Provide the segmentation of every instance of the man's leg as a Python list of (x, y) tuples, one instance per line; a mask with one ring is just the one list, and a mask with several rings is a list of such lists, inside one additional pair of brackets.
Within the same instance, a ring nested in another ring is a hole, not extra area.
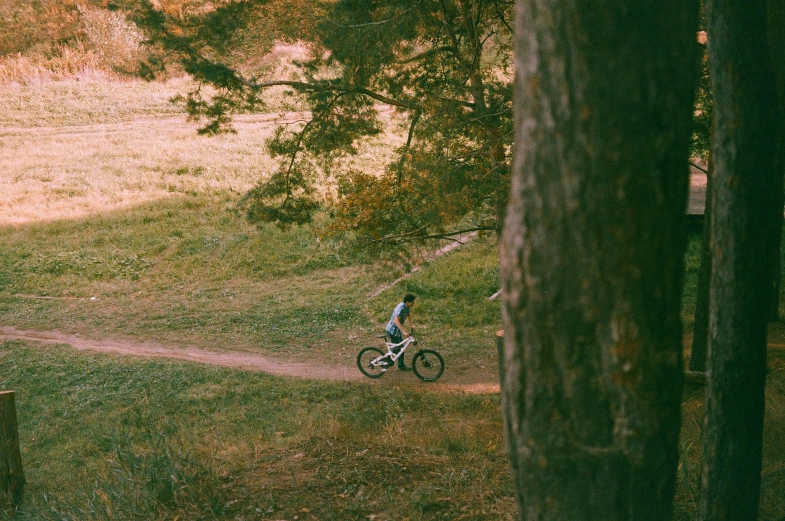
[[(405, 365), (404, 359), (404, 355), (401, 355), (398, 359), (398, 366), (399, 370), (406, 371), (411, 369)], [(391, 341), (392, 343), (397, 344), (403, 342), (403, 337), (399, 335), (398, 336), (390, 335)], [(395, 348), (395, 353), (397, 354), (400, 348)]]

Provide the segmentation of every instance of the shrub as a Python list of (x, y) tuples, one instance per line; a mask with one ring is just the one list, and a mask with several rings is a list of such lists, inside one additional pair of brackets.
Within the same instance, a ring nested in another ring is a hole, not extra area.
[(142, 43), (144, 39), (144, 35), (133, 22), (129, 21), (121, 11), (111, 11), (80, 6), (80, 25), (88, 39), (91, 46), (111, 69), (127, 72), (135, 71), (143, 54)]

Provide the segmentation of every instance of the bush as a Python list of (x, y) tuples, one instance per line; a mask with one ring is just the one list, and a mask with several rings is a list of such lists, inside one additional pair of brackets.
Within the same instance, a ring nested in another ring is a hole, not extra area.
[(109, 68), (128, 72), (135, 71), (143, 54), (142, 42), (144, 41), (144, 35), (133, 22), (129, 21), (122, 12), (88, 8), (80, 6), (80, 24), (92, 48), (98, 53)]

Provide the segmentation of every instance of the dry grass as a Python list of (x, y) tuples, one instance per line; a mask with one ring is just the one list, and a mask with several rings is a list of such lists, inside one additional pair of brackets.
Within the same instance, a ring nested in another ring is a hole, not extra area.
[(62, 45), (54, 56), (46, 57), (39, 55), (30, 56), (19, 54), (0, 57), (0, 84), (9, 85), (40, 85), (47, 82), (77, 79), (107, 79), (116, 78), (116, 74), (106, 68), (98, 52), (88, 50), (83, 47), (74, 48)]
[(4, 131), (0, 160), (7, 166), (0, 174), (0, 224), (17, 224), (44, 220), (69, 219), (131, 206), (167, 197), (171, 194), (226, 189), (245, 191), (275, 167), (260, 145), (273, 129), (272, 123), (238, 125), (238, 136), (207, 138), (196, 136), (195, 124), (186, 123), (181, 116), (167, 119), (153, 119), (72, 127), (53, 127)]
[(12, 0), (4, 2), (0, 1), (0, 20), (0, 84), (18, 83), (27, 85), (70, 79), (116, 78), (120, 75), (134, 72), (146, 53), (142, 43), (145, 35), (122, 12), (98, 8), (99, 2), (88, 0), (45, 1), (25, 2)]
[[(164, 83), (89, 81), (44, 82), (32, 85), (7, 85), (0, 89), (0, 104), (7, 108), (0, 116), (0, 161), (5, 166), (0, 173), (0, 224), (17, 224), (65, 218), (70, 219), (162, 199), (174, 194), (227, 190), (243, 193), (275, 169), (278, 163), (266, 153), (264, 141), (282, 120), (296, 125), (308, 115), (292, 113), (235, 116), (235, 133), (209, 137), (197, 135), (198, 123), (188, 121), (170, 99), (192, 87), (193, 83), (186, 79), (177, 79)], [(382, 114), (389, 123), (387, 132), (364, 147), (346, 165), (380, 172), (395, 147), (402, 139), (391, 110)], [(274, 97), (272, 105), (281, 106)]]
[[(137, 45), (138, 34), (110, 14), (82, 8), (82, 21), (94, 41), (92, 47), (63, 47), (51, 57), (10, 56), (0, 59), (0, 138), (0, 225), (78, 218), (166, 198), (174, 194), (227, 190), (242, 193), (275, 170), (278, 162), (268, 155), (263, 142), (282, 121), (300, 128), (309, 114), (290, 112), (298, 108), (297, 99), (281, 88), (263, 94), (271, 113), (234, 116), (236, 135), (199, 136), (196, 131), (201, 123), (187, 121), (181, 107), (169, 101), (197, 86), (189, 78), (176, 78), (165, 82), (119, 81), (108, 63), (129, 60)], [(343, 160), (341, 167), (381, 172), (406, 133), (392, 110), (384, 110), (381, 117), (387, 122), (385, 133), (364, 145), (356, 156)], [(273, 51), (259, 59), (257, 67), (296, 79), (298, 70), (294, 63), (309, 51), (304, 43), (274, 45)], [(99, 44), (118, 31), (127, 37), (118, 50)], [(334, 183), (324, 178), (323, 189), (328, 190)]]
[(120, 11), (110, 11), (103, 9), (94, 9), (77, 4), (80, 15), (80, 24), (92, 47), (100, 56), (107, 68), (134, 71), (138, 67), (138, 63), (145, 57), (145, 50), (142, 44), (145, 39), (144, 33)]

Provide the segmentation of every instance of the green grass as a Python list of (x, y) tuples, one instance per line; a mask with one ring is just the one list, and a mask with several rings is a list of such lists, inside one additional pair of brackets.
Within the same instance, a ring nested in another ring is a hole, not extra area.
[(187, 364), (79, 354), (67, 348), (30, 346), (20, 342), (0, 343), (0, 388), (16, 390), (22, 454), (28, 483), (21, 519), (178, 519), (291, 519), (305, 510), (315, 519), (367, 519), (370, 514), (382, 514), (390, 519), (443, 519), (468, 514), (467, 519), (512, 519), (513, 504), (511, 484), (501, 437), (501, 420), (497, 396), (463, 396), (357, 384), (326, 383), (274, 377)]
[[(762, 521), (780, 521), (785, 515), (785, 496), (781, 493), (785, 488), (785, 452), (782, 447), (785, 442), (785, 349), (781, 347), (769, 348), (769, 372), (767, 376), (766, 403), (763, 445), (763, 463), (760, 513), (758, 518)], [(677, 491), (675, 504), (677, 521), (689, 521), (695, 519), (700, 484), (702, 445), (701, 437), (705, 400), (705, 389), (687, 386), (683, 397), (681, 444)]]
[(684, 283), (682, 297), (682, 308), (681, 313), (683, 326), (688, 330), (691, 330), (694, 322), (695, 306), (697, 295), (697, 281), (700, 264), (701, 241), (702, 231), (700, 226), (695, 225), (688, 228), (687, 239), (687, 243), (685, 255), (685, 268)]
[(253, 227), (234, 211), (236, 194), (226, 193), (213, 195), (189, 194), (129, 210), (83, 219), (0, 228), (0, 322), (23, 329), (54, 329), (109, 338), (118, 336), (173, 344), (245, 351), (279, 351), (291, 356), (329, 360), (335, 352), (333, 344), (354, 336), (357, 349), (385, 325), (391, 309), (408, 290), (421, 296), (415, 318), (430, 344), (462, 358), (493, 344), (488, 340), (500, 322), (499, 303), (486, 300), (498, 287), (497, 256), (493, 238), (480, 238), (424, 268), (375, 298), (368, 297), (378, 288), (400, 277), (404, 263), (381, 263), (336, 241), (318, 240), (308, 228), (279, 229), (273, 226)]

